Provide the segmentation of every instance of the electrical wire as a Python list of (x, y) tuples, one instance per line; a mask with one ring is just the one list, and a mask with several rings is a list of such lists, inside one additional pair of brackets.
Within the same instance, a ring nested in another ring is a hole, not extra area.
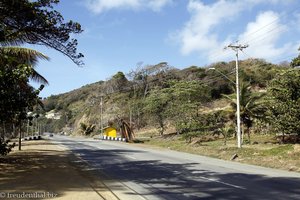
[[(278, 16), (272, 21), (259, 28), (252, 32), (245, 35), (246, 36), (248, 36), (246, 41), (240, 41), (241, 43), (250, 44), (251, 44), (251, 48), (252, 46), (256, 46), (255, 44), (259, 41), (263, 40), (264, 39), (269, 36), (270, 33), (282, 27), (278, 26), (276, 26), (267, 31), (262, 34), (255, 36), (256, 34), (264, 30), (279, 20), (280, 18), (285, 17), (291, 15), (300, 9), (300, 6), (299, 6), (294, 9), (292, 9), (284, 14), (280, 16)], [(216, 58), (220, 57), (224, 57), (227, 55), (225, 54), (224, 56), (225, 51), (222, 52), (222, 54), (220, 54), (220, 50), (222, 49), (217, 49), (219, 50), (215, 50), (211, 55), (210, 53), (210, 57), (214, 57)], [(283, 29), (280, 29), (277, 33), (280, 33), (286, 30)], [(256, 41), (255, 43), (251, 43), (255, 41)], [(212, 60), (216, 60), (218, 59), (214, 59)], [(254, 35), (255, 37), (253, 37)]]
[[(264, 39), (269, 36), (270, 33), (282, 27), (276, 26), (257, 36), (254, 36), (258, 33), (264, 30), (275, 23), (282, 17), (288, 16), (300, 9), (300, 6), (296, 8), (291, 10), (292, 11), (287, 12), (283, 15), (279, 16), (277, 16), (274, 20), (250, 33), (246, 34), (248, 40), (244, 41), (240, 41), (240, 42), (244, 43), (253, 44), (250, 46), (255, 46), (255, 43)], [(219, 50), (215, 50), (211, 55), (210, 53), (210, 57), (215, 57), (215, 58), (227, 56), (230, 52), (219, 49)], [(203, 84), (209, 84), (215, 82), (219, 80), (219, 78), (223, 78), (221, 74), (213, 77), (207, 80), (203, 81), (200, 82)], [(122, 92), (131, 91), (131, 90), (135, 85), (139, 85), (136, 83), (132, 85), (125, 88), (125, 91), (123, 88)], [(252, 57), (248, 55), (248, 54), (243, 51), (242, 50), (243, 54), (244, 54), (250, 58)], [(277, 33), (280, 33), (284, 31), (284, 29), (280, 29)], [(107, 93), (106, 94), (106, 95), (120, 92), (118, 90), (117, 92)], [(230, 75), (234, 73), (234, 71), (226, 74), (224, 75)], [(152, 82), (155, 82), (151, 80), (148, 84)], [(223, 52), (220, 55), (220, 51)], [(292, 57), (292, 54), (291, 56), (288, 57)], [(216, 60), (218, 59), (213, 59)]]

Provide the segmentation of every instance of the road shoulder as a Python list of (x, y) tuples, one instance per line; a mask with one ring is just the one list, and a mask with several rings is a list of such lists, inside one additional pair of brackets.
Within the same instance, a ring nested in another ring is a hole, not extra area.
[(101, 180), (91, 174), (87, 168), (81, 168), (80, 160), (65, 148), (59, 145), (52, 143), (47, 140), (41, 140), (37, 141), (23, 141), (22, 151), (13, 150), (12, 153), (5, 157), (1, 158), (0, 165), (0, 183), (1, 193), (0, 198), (11, 199), (18, 199), (19, 195), (31, 195), (32, 198), (37, 196), (56, 199), (62, 199), (66, 200), (70, 199), (74, 200), (79, 199), (118, 199)]

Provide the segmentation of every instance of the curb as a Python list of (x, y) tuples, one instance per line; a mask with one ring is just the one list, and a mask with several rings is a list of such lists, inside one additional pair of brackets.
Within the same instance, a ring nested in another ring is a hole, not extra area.
[(34, 140), (40, 140), (43, 138), (40, 136), (30, 136), (28, 137), (22, 138), (21, 141)]
[(126, 138), (116, 137), (107, 136), (103, 136), (101, 137), (99, 138), (103, 140), (120, 141), (125, 142), (126, 142)]

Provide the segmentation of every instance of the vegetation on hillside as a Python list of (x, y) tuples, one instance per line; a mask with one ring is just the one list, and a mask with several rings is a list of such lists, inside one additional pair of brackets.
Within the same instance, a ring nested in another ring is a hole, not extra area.
[[(87, 85), (81, 88), (61, 95), (52, 96), (44, 100), (46, 112), (53, 110), (63, 115), (60, 120), (45, 120), (50, 131), (60, 132), (64, 130), (72, 134), (81, 134), (80, 123), (95, 125), (94, 134), (100, 133), (100, 121), (101, 117), (100, 110), (100, 96), (103, 96), (103, 120), (106, 125), (119, 117), (131, 122), (136, 131), (156, 128), (156, 135), (163, 135), (167, 133), (175, 133), (183, 136), (187, 142), (192, 142), (194, 138), (199, 138), (213, 135), (224, 138), (226, 144), (226, 138), (235, 136), (236, 111), (235, 90), (233, 83), (235, 79), (234, 69), (235, 62), (222, 62), (203, 67), (192, 66), (181, 70), (170, 66), (165, 62), (154, 65), (140, 66), (126, 75), (122, 72), (115, 73), (109, 80)], [(240, 62), (241, 94), (241, 117), (244, 142), (250, 143), (250, 135), (263, 133), (274, 134), (299, 134), (298, 125), (300, 120), (298, 112), (299, 108), (299, 70), (283, 65), (275, 65), (260, 59), (249, 59)], [(282, 88), (283, 95), (279, 92), (278, 88)], [(222, 73), (226, 75), (232, 82), (226, 79)], [(64, 117), (65, 113), (69, 113), (68, 118)], [(213, 67), (218, 70), (208, 70)], [(244, 138), (244, 132), (248, 137)]]

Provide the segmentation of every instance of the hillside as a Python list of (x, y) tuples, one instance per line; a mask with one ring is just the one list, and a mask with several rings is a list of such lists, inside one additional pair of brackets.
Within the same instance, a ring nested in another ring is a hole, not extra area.
[[(47, 131), (59, 132), (64, 131), (70, 134), (82, 134), (81, 124), (88, 126), (95, 126), (94, 132), (89, 134), (96, 134), (100, 133), (101, 115), (100, 96), (103, 96), (103, 126), (110, 124), (119, 127), (116, 120), (117, 116), (131, 122), (137, 132), (144, 129), (155, 130), (152, 134), (162, 134), (176, 132), (182, 134), (197, 134), (211, 132), (219, 128), (225, 124), (234, 124), (234, 118), (228, 97), (234, 92), (234, 84), (226, 79), (235, 80), (235, 61), (230, 62), (222, 62), (203, 67), (193, 66), (180, 70), (165, 63), (160, 63), (156, 65), (143, 66), (126, 75), (122, 72), (119, 72), (106, 81), (101, 81), (91, 84), (82, 87), (64, 94), (51, 96), (44, 100), (45, 110), (40, 112), (54, 112), (60, 115), (60, 119), (38, 119), (44, 124)], [(289, 66), (276, 65), (257, 59), (249, 59), (240, 62), (240, 71), (241, 85), (248, 84), (250, 91), (254, 94), (264, 92), (270, 82), (278, 74), (289, 69)], [(224, 94), (229, 96), (224, 98)]]

